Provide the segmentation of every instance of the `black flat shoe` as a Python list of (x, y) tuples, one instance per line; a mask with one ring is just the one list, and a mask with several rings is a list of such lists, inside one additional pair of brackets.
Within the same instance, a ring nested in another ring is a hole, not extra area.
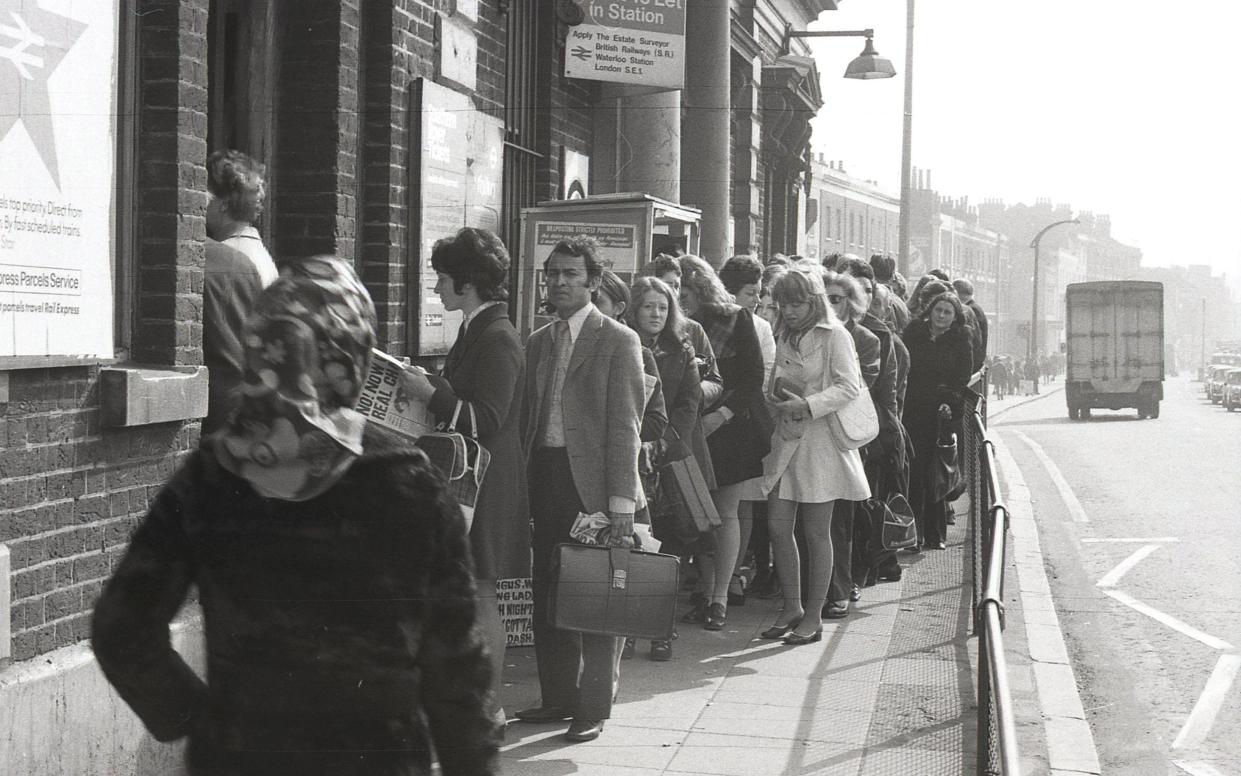
[(568, 729), (563, 736), (566, 740), (573, 742), (587, 742), (597, 739), (601, 733), (604, 726), (604, 720), (584, 719), (574, 718)]
[(813, 634), (806, 636), (791, 632), (783, 638), (783, 644), (790, 646), (799, 646), (814, 643), (821, 641), (822, 635), (822, 628), (818, 628)]
[(715, 631), (719, 631), (723, 629), (726, 623), (726, 610), (723, 604), (713, 603), (708, 607), (704, 626), (704, 630)]
[(800, 624), (802, 618), (797, 618), (784, 625), (774, 625), (760, 633), (760, 638), (768, 640), (775, 640), (782, 639)]

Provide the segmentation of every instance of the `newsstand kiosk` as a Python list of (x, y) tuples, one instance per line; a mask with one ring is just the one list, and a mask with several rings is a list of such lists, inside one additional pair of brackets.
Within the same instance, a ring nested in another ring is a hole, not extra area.
[(700, 210), (641, 193), (616, 193), (575, 199), (546, 201), (521, 211), (521, 262), (517, 285), (517, 325), (523, 341), (535, 330), (551, 320), (544, 306), (546, 296), (543, 263), (558, 240), (579, 236), (589, 236), (598, 242), (600, 260), (628, 284), (632, 281), (638, 270), (660, 251), (676, 246), (690, 255), (698, 253)]

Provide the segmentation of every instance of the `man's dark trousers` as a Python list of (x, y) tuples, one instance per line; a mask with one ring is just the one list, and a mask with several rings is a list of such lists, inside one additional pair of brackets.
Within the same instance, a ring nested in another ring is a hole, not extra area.
[(531, 455), (528, 471), (530, 508), (534, 525), (533, 560), (534, 636), (543, 707), (567, 707), (579, 719), (609, 719), (614, 692), (613, 681), (617, 639), (611, 636), (588, 635), (553, 628), (549, 622), (550, 568), (556, 543), (571, 542), (569, 532), (576, 518), (583, 508), (573, 480), (566, 448), (539, 448)]

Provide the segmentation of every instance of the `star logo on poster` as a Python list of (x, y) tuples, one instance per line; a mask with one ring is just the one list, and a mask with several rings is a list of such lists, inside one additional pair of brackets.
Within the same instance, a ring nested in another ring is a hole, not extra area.
[(0, 140), (4, 140), (20, 119), (52, 179), (59, 189), (59, 174), (48, 85), (49, 78), (85, 30), (86, 24), (40, 9), (37, 0), (0, 0)]

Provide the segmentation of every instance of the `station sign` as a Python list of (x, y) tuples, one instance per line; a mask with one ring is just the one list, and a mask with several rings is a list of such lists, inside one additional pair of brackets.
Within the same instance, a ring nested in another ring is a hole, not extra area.
[(685, 0), (585, 0), (580, 4), (585, 16), (583, 23), (570, 27), (566, 39), (564, 76), (575, 78), (670, 89), (683, 89), (685, 78), (685, 39), (686, 19)]

